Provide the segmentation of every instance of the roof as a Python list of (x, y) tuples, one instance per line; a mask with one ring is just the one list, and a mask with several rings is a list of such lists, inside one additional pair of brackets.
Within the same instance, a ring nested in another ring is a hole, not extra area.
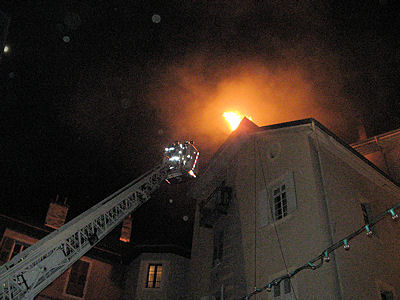
[[(36, 240), (40, 240), (46, 236), (54, 230), (44, 226), (40, 226), (34, 225), (29, 223), (6, 215), (0, 214), (0, 236), (4, 236), (3, 235), (6, 229), (9, 229), (25, 235), (30, 237)], [(121, 263), (121, 252), (123, 251), (118, 251), (114, 248), (110, 248), (100, 242), (101, 243), (92, 248), (85, 256), (100, 260), (109, 263)]]
[(338, 144), (350, 153), (354, 157), (370, 167), (377, 173), (384, 177), (388, 181), (397, 187), (399, 187), (397, 183), (384, 172), (345, 142), (333, 133), (327, 128), (315, 119), (310, 118), (287, 122), (260, 127), (249, 120), (244, 118), (238, 127), (219, 148), (210, 161), (209, 165), (204, 173), (200, 176), (198, 181), (190, 191), (189, 194), (196, 198), (203, 198), (209, 189), (205, 187), (213, 185), (213, 182), (219, 182), (218, 178), (223, 176), (224, 170), (227, 166), (230, 160), (240, 148), (253, 134), (265, 131), (272, 131), (285, 128), (293, 128), (303, 126), (308, 126), (318, 128), (322, 133), (331, 138)]
[(364, 155), (367, 155), (374, 152), (379, 151), (383, 148), (389, 147), (395, 145), (400, 145), (400, 129), (390, 131), (370, 138), (353, 143), (350, 145), (360, 153)]
[[(128, 263), (142, 253), (172, 253), (186, 258), (190, 258), (190, 251), (182, 246), (171, 244), (155, 244), (135, 245), (131, 243), (123, 243), (113, 237), (108, 236), (101, 241), (87, 253), (84, 255), (91, 258), (103, 261), (107, 263)], [(35, 225), (18, 219), (13, 217), (0, 214), (0, 241), (6, 229), (14, 231), (27, 236), (36, 240), (40, 240), (55, 230), (42, 225)], [(118, 226), (116, 230), (120, 230)]]

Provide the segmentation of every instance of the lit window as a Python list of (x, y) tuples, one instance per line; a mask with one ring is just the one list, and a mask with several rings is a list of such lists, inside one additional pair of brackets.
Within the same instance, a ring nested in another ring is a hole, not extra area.
[(82, 298), (84, 296), (85, 288), (87, 281), (89, 267), (89, 263), (81, 260), (75, 262), (72, 267), (69, 276), (69, 278), (66, 290), (66, 294)]
[(0, 248), (0, 265), (5, 263), (7, 262), (16, 255), (21, 252), (26, 248), (30, 246), (29, 245), (25, 243), (13, 239), (5, 236), (2, 241)]
[(148, 268), (148, 272), (146, 284), (146, 288), (159, 288), (161, 287), (162, 269), (162, 264), (149, 264)]

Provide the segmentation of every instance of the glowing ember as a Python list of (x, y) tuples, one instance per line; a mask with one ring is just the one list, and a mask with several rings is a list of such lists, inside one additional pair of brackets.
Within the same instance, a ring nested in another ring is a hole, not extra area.
[[(229, 124), (232, 130), (233, 131), (237, 128), (242, 120), (245, 116), (242, 115), (236, 112), (224, 112), (223, 115), (226, 120)], [(252, 118), (247, 116), (246, 117), (247, 119), (252, 120)]]

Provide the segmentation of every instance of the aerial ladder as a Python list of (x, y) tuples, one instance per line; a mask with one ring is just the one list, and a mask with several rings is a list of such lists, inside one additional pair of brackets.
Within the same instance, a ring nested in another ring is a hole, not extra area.
[(171, 183), (176, 183), (186, 179), (196, 177), (195, 172), (199, 153), (192, 142), (176, 142), (164, 149), (164, 156), (162, 162), (152, 170), (144, 174), (61, 227), (15, 256), (11, 260), (0, 267), (0, 300), (19, 299), (32, 299), (70, 267), (109, 233), (126, 217), (143, 204), (148, 201), (151, 195), (160, 185), (164, 181)]

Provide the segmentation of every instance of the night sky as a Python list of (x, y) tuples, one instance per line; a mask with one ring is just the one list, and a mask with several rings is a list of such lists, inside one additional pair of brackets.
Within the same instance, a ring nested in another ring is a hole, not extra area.
[[(1, 138), (1, 213), (43, 224), (48, 203), (59, 194), (61, 198), (67, 197), (70, 208), (69, 219), (79, 214), (157, 164), (161, 158), (161, 151), (167, 144), (176, 140), (194, 140), (200, 151), (200, 173), (206, 167), (207, 161), (229, 134), (229, 128), (221, 116), (224, 111), (235, 110), (251, 117), (260, 126), (310, 117), (314, 117), (347, 142), (357, 141), (357, 128), (362, 124), (370, 136), (400, 127), (399, 83), (400, 49), (399, 31), (400, 19), (394, 1), (334, 1), (330, 2), (282, 1), (5, 1), (0, 2), (0, 9), (11, 17), (7, 42), (9, 49), (0, 62)], [(185, 196), (186, 186), (165, 186), (156, 193), (151, 201), (134, 214), (134, 243), (174, 243), (190, 247), (195, 202)]]

